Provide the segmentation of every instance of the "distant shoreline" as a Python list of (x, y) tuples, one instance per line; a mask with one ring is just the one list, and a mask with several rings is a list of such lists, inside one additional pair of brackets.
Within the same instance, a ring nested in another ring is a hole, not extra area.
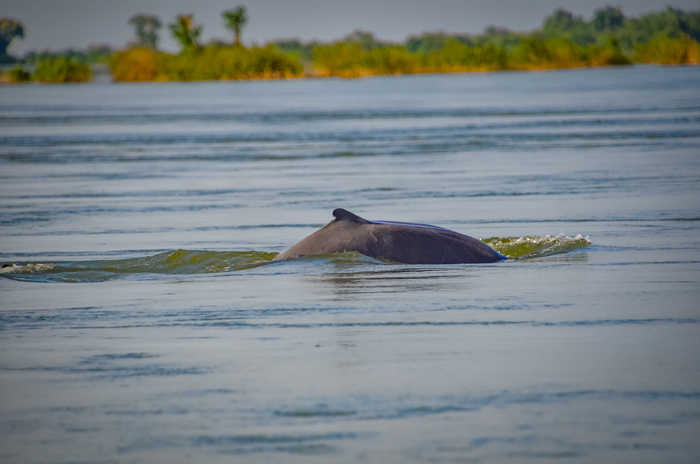
[(176, 81), (117, 81), (113, 79), (110, 73), (101, 66), (101, 71), (93, 72), (93, 77), (90, 81), (79, 83), (74, 82), (66, 83), (46, 83), (29, 81), (20, 84), (9, 82), (5, 76), (0, 76), (0, 86), (31, 85), (54, 85), (71, 84), (75, 85), (82, 84), (155, 84), (210, 83), (245, 82), (285, 81), (328, 79), (365, 79), (389, 77), (400, 78), (412, 76), (417, 76), (471, 74), (510, 73), (530, 73), (553, 72), (563, 72), (568, 71), (573, 72), (608, 68), (625, 69), (644, 67), (667, 67), (671, 68), (684, 67), (696, 67), (696, 64), (669, 64), (647, 63), (634, 63), (624, 66), (588, 66), (561, 68), (516, 69), (473, 71), (433, 72), (418, 72), (402, 74), (370, 74), (352, 77), (330, 76), (307, 74), (291, 77), (254, 77), (242, 79), (220, 79)]
[[(631, 65), (644, 63), (666, 65), (700, 65), (700, 11), (685, 11), (671, 7), (637, 17), (626, 17), (620, 8), (609, 6), (597, 9), (589, 20), (560, 8), (544, 18), (541, 28), (527, 32), (521, 32), (490, 26), (478, 35), (431, 32), (410, 36), (402, 43), (381, 41), (370, 32), (358, 30), (338, 40), (330, 42), (304, 42), (294, 39), (276, 41), (260, 46), (245, 47), (240, 39), (242, 29), (247, 21), (245, 7), (224, 11), (222, 16), (231, 20), (228, 26), (234, 33), (234, 41), (213, 40), (206, 44), (198, 42), (203, 25), (197, 24), (192, 14), (178, 16), (175, 23), (166, 25), (183, 47), (178, 54), (158, 50), (159, 32), (163, 25), (157, 16), (136, 14), (129, 22), (135, 26), (136, 40), (125, 49), (117, 50), (107, 46), (93, 46), (86, 50), (28, 52), (21, 60), (8, 55), (1, 55), (6, 63), (16, 62), (0, 74), (0, 83), (20, 83), (35, 81), (48, 83), (85, 82), (103, 74), (102, 68), (93, 72), (90, 67), (98, 63), (109, 68), (111, 79), (121, 82), (249, 80), (334, 77), (357, 78), (385, 75), (464, 73), (503, 71), (537, 71)], [(10, 20), (15, 26), (20, 37), (23, 32), (20, 21)]]

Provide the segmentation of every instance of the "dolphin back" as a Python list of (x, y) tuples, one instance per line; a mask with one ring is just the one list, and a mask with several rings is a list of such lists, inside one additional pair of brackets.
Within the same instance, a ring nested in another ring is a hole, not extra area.
[(446, 264), (469, 263), (489, 263), (504, 260), (504, 256), (477, 239), (443, 228), (429, 225), (382, 221), (369, 221), (343, 209), (333, 210), (334, 219), (325, 226), (274, 258), (276, 260), (305, 256), (353, 251), (377, 259), (408, 264)]

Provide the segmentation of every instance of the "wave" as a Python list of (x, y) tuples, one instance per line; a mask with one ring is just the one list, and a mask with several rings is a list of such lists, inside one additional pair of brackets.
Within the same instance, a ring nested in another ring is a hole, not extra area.
[[(181, 249), (143, 257), (121, 259), (77, 261), (10, 263), (0, 263), (0, 276), (14, 280), (36, 282), (57, 282), (76, 283), (99, 282), (131, 276), (142, 277), (157, 275), (196, 275), (242, 271), (272, 263), (276, 253), (257, 251), (202, 251)], [(510, 258), (524, 259), (537, 258), (567, 252), (592, 244), (588, 239), (579, 235), (574, 237), (547, 236), (510, 237), (504, 238), (495, 237), (483, 240), (488, 245)], [(362, 264), (393, 265), (365, 257), (358, 253), (340, 253), (303, 258), (307, 260), (323, 260), (350, 266)]]
[(572, 237), (561, 235), (556, 236), (546, 235), (542, 236), (508, 237), (506, 238), (494, 237), (482, 240), (482, 241), (509, 258), (526, 259), (539, 258), (556, 254), (565, 253), (591, 245), (589, 238), (579, 235)]
[(159, 253), (151, 256), (123, 259), (44, 263), (4, 263), (0, 269), (0, 276), (16, 280), (52, 282), (99, 282), (132, 275), (191, 275), (217, 273), (244, 270), (259, 266), (272, 260), (276, 253), (252, 251), (232, 252), (178, 250)]

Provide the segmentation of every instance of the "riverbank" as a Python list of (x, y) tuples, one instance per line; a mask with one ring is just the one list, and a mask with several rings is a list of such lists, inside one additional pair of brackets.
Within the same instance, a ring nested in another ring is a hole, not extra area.
[(37, 81), (46, 83), (83, 82), (91, 80), (94, 74), (107, 75), (114, 82), (246, 80), (337, 77), (352, 78), (387, 75), (459, 73), (506, 71), (532, 71), (630, 65), (638, 63), (671, 65), (700, 64), (700, 43), (687, 37), (675, 38), (660, 37), (637, 47), (632, 57), (622, 52), (617, 42), (611, 39), (606, 44), (581, 46), (568, 39), (539, 39), (532, 37), (523, 40), (515, 47), (510, 49), (490, 44), (479, 47), (471, 47), (454, 40), (446, 43), (442, 48), (428, 52), (412, 52), (402, 46), (363, 49), (360, 44), (341, 42), (330, 45), (319, 45), (312, 50), (310, 59), (304, 59), (300, 54), (283, 52), (274, 46), (252, 47), (211, 45), (177, 54), (168, 53), (142, 48), (134, 48), (116, 52), (107, 65), (99, 63), (97, 73), (90, 72), (86, 66), (66, 58), (58, 58), (41, 62), (35, 70), (15, 67), (0, 74), (0, 83), (7, 84)]
[(628, 65), (636, 63), (652, 63), (668, 65), (700, 64), (700, 11), (685, 11), (670, 7), (636, 17), (625, 17), (620, 7), (607, 6), (596, 10), (590, 20), (560, 8), (545, 17), (540, 28), (525, 33), (489, 25), (481, 34), (452, 34), (438, 31), (409, 36), (404, 42), (392, 42), (379, 39), (371, 32), (358, 30), (331, 42), (310, 41), (305, 43), (297, 39), (275, 40), (260, 46), (245, 47), (240, 39), (242, 22), (235, 31), (234, 45), (215, 38), (204, 44), (199, 41), (202, 27), (194, 21), (193, 15), (179, 15), (177, 23), (168, 25), (181, 47), (179, 54), (158, 50), (158, 30), (160, 23), (156, 17), (137, 17), (159, 24), (148, 40), (137, 27), (137, 41), (120, 50), (107, 45), (94, 45), (85, 50), (33, 51), (20, 58), (6, 55), (10, 62), (20, 63), (0, 75), (0, 83), (43, 82), (83, 82), (93, 79), (88, 67), (97, 64), (108, 66), (113, 80), (118, 82), (239, 80), (311, 77), (341, 77), (350, 78), (384, 75), (486, 72), (508, 70), (544, 70)]

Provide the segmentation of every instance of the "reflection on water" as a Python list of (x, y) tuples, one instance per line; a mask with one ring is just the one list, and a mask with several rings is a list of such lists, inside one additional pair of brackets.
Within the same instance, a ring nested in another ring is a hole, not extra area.
[(478, 271), (469, 269), (461, 265), (449, 266), (454, 267), (459, 266), (461, 269), (445, 269), (438, 266), (424, 267), (420, 266), (402, 267), (398, 265), (390, 265), (378, 270), (373, 270), (338, 272), (325, 273), (306, 277), (311, 283), (321, 283), (335, 294), (344, 296), (348, 295), (381, 294), (426, 292), (449, 291), (457, 283), (462, 287), (468, 284), (469, 274)]

